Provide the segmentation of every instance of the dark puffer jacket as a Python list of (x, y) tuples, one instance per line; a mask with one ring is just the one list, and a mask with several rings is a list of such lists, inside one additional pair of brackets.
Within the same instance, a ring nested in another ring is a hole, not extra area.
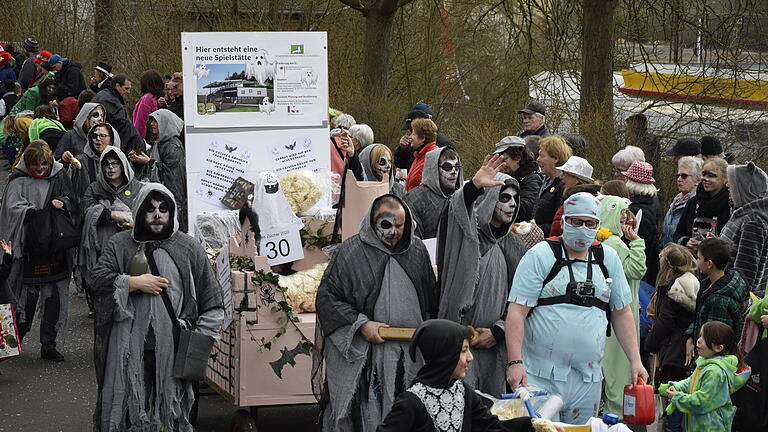
[(62, 69), (55, 74), (54, 78), (57, 88), (61, 86), (66, 89), (66, 94), (63, 95), (62, 99), (69, 96), (77, 98), (82, 91), (86, 89), (85, 81), (81, 71), (81, 64), (72, 60), (68, 60), (63, 63)]
[(699, 290), (699, 282), (692, 273), (685, 273), (679, 277), (673, 278), (659, 287), (656, 293), (656, 311), (653, 324), (645, 340), (645, 348), (652, 353), (658, 353), (661, 360), (661, 366), (667, 366), (684, 367), (686, 346), (686, 331), (695, 319), (694, 313), (696, 306), (696, 297)]

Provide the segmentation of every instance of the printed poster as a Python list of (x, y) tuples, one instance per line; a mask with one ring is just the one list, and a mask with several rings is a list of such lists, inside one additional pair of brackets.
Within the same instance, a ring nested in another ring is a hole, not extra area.
[(211, 140), (204, 155), (197, 186), (194, 190), (194, 197), (221, 206), (221, 201), (231, 186), (239, 177), (243, 177), (248, 169), (251, 161), (252, 152), (247, 146), (214, 136)]

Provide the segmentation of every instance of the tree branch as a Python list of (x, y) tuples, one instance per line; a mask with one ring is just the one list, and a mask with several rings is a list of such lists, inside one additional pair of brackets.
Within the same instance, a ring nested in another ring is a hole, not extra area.
[(362, 13), (366, 13), (370, 6), (364, 6), (361, 0), (338, 0), (342, 3), (349, 7)]

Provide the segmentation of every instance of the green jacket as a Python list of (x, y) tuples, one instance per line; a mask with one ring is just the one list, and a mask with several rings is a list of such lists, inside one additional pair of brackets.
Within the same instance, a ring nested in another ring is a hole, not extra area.
[[(766, 296), (754, 302), (750, 308), (749, 313), (749, 317), (755, 322), (762, 326), (761, 320), (761, 316), (768, 314), (768, 312), (765, 312), (765, 309), (768, 309), (768, 294)], [(768, 333), (768, 329), (764, 329), (762, 334)]]
[(30, 141), (40, 139), (40, 134), (45, 130), (51, 128), (60, 130), (65, 132), (66, 130), (62, 124), (59, 121), (46, 118), (38, 118), (33, 120), (28, 131)]
[(709, 359), (697, 358), (694, 373), (687, 379), (677, 382), (673, 381), (661, 386), (659, 392), (664, 395), (668, 386), (674, 386), (676, 391), (667, 408), (668, 414), (677, 410), (686, 413), (685, 432), (717, 432), (730, 431), (736, 408), (731, 402), (730, 395), (744, 385), (749, 377), (749, 369), (737, 372), (738, 360), (735, 356), (729, 355), (724, 357), (716, 357)]
[(708, 279), (704, 280), (697, 296), (696, 305), (696, 318), (686, 332), (687, 336), (695, 341), (698, 337), (700, 329), (704, 323), (712, 321), (719, 321), (731, 326), (737, 336), (741, 335), (744, 319), (745, 306), (748, 299), (748, 287), (738, 272), (729, 269), (714, 285), (708, 285)]
[(20, 112), (29, 110), (30, 111), (34, 111), (36, 107), (43, 103), (42, 98), (40, 94), (40, 88), (37, 86), (27, 89), (11, 110), (10, 114), (14, 115)]

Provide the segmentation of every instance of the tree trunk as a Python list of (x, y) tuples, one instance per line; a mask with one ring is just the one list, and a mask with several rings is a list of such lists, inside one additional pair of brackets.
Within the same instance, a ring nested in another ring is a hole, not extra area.
[(113, 54), (115, 49), (113, 42), (113, 34), (118, 30), (112, 25), (113, 21), (115, 7), (114, 0), (96, 0), (94, 14), (94, 59), (97, 61), (107, 61), (115, 57)]
[(365, 18), (365, 36), (363, 54), (363, 90), (369, 98), (385, 96), (388, 86), (389, 57), (394, 15), (386, 15), (376, 10), (370, 10)]
[(619, 0), (584, 0), (583, 4), (581, 85), (580, 94), (580, 132), (590, 146), (590, 156), (594, 155), (593, 165), (600, 167), (605, 158), (613, 154), (616, 148), (615, 129), (613, 115), (613, 87), (612, 89), (615, 19), (615, 12)]

